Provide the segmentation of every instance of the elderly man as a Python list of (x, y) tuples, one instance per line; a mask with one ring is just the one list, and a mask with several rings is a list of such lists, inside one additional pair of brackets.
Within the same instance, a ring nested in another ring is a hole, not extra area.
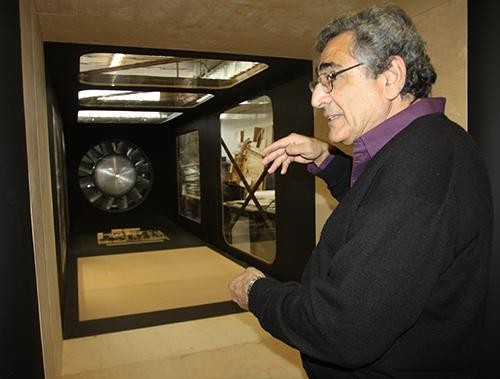
[(492, 234), (492, 206), (488, 177), (478, 149), (466, 132), (443, 115), (445, 99), (428, 97), (437, 76), (425, 51), (425, 45), (408, 16), (398, 7), (371, 7), (356, 14), (335, 19), (320, 32), (317, 45), (320, 55), (316, 81), (311, 83), (313, 108), (321, 109), (328, 122), (330, 143), (353, 144), (353, 159), (326, 143), (309, 137), (293, 134), (275, 142), (266, 149), (264, 163), (269, 165), (269, 173), (280, 169), (284, 175), (292, 162), (308, 164), (309, 171), (325, 180), (340, 203), (325, 224), (318, 244), (312, 253), (300, 282), (281, 283), (250, 267), (229, 284), (233, 300), (256, 316), (264, 329), (301, 352), (304, 368), (311, 378), (370, 378), (374, 377), (415, 378), (462, 378), (475, 376), (481, 326), (487, 286), (488, 263)]

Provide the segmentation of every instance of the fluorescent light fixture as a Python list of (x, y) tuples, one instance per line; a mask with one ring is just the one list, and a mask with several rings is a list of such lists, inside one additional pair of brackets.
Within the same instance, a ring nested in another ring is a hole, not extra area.
[(140, 91), (122, 90), (83, 90), (78, 92), (79, 103), (81, 106), (92, 107), (111, 107), (124, 109), (125, 108), (170, 108), (177, 109), (194, 108), (214, 97), (214, 94), (181, 92)]

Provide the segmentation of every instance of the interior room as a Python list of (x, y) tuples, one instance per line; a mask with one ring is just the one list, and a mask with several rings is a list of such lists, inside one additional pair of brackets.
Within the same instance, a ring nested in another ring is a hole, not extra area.
[[(263, 331), (254, 318), (231, 301), (226, 284), (247, 266), (254, 266), (280, 281), (297, 280), (317, 240), (323, 223), (337, 204), (324, 184), (300, 167), (292, 167), (287, 175), (269, 175), (261, 162), (263, 148), (291, 131), (326, 139), (327, 125), (321, 114), (312, 110), (308, 85), (315, 68), (314, 40), (321, 26), (337, 14), (385, 1), (248, 1), (244, 0), (207, 2), (147, 0), (135, 1), (19, 0), (19, 11), (29, 193), (37, 303), (44, 377), (49, 378), (305, 378), (298, 353)], [(467, 129), (467, 2), (463, 0), (393, 1), (408, 11), (426, 41), (439, 77), (433, 94), (447, 97), (447, 115)], [(258, 362), (250, 365), (248, 355)]]
[[(226, 284), (247, 264), (255, 265), (284, 280), (297, 279), (307, 255), (290, 260), (289, 245), (303, 246), (302, 251), (311, 251), (314, 242), (313, 213), (314, 190), (312, 177), (303, 172), (275, 181), (262, 164), (262, 150), (273, 141), (273, 133), (286, 134), (286, 102), (292, 101), (305, 111), (292, 123), (295, 130), (312, 134), (313, 127), (308, 95), (302, 90), (311, 77), (309, 61), (284, 58), (237, 56), (48, 42), (44, 47), (47, 84), (53, 185), (57, 190), (54, 197), (61, 296), (63, 300), (63, 333), (66, 338), (116, 331), (121, 329), (240, 312), (230, 300)], [(282, 220), (291, 208), (304, 214), (307, 227), (301, 234), (297, 232), (298, 224), (288, 226)], [(298, 177), (304, 190), (300, 199), (280, 196), (280, 191)], [(172, 272), (163, 271), (153, 274), (153, 269), (166, 268)], [(285, 209), (277, 216), (276, 205)], [(120, 273), (113, 268), (125, 265)]]

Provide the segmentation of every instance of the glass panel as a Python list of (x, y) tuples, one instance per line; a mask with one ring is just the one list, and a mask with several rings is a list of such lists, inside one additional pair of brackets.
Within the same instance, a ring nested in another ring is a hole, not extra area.
[(206, 59), (170, 56), (157, 56), (111, 53), (93, 53), (80, 56), (80, 70), (79, 79), (81, 83), (95, 85), (132, 86), (149, 86), (187, 88), (229, 88), (249, 78), (266, 69), (268, 65), (259, 62), (241, 61), (232, 61), (213, 59)]
[(275, 198), (274, 181), (274, 175), (268, 175), (262, 163), (262, 150), (273, 141), (273, 116), (271, 98), (264, 96), (252, 100), (244, 102), (220, 115), (222, 147), (221, 152), (221, 167), (223, 194), (223, 226), (224, 236), (228, 244), (240, 250), (268, 263), (272, 263), (276, 256)]
[(200, 179), (199, 158), (199, 135), (198, 131), (193, 131), (177, 137), (177, 157), (178, 195), (178, 208), (179, 214), (196, 222), (201, 223)]
[(164, 123), (182, 114), (181, 112), (133, 111), (121, 111), (99, 110), (80, 110), (78, 113), (78, 122), (83, 123), (106, 123), (127, 124), (131, 123), (144, 124), (157, 124)]
[(78, 96), (80, 105), (92, 107), (143, 107), (166, 108), (193, 108), (214, 97), (212, 94), (196, 93), (179, 93), (152, 91), (150, 92), (118, 90), (84, 90), (79, 92)]

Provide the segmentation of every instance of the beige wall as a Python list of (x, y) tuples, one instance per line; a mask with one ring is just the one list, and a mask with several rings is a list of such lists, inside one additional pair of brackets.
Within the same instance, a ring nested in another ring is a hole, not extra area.
[(20, 0), (21, 38), (25, 117), (30, 195), (30, 201), (35, 258), (35, 264), (38, 294), (42, 344), (45, 372), (46, 379), (55, 379), (60, 378), (62, 353), (62, 331), (60, 313), (60, 304), (58, 288), (57, 270), (51, 190), (50, 165), (44, 69), (43, 45), (37, 18), (34, 11), (34, 3), (30, 0)]
[(450, 0), (440, 6), (413, 17), (418, 30), (426, 41), (429, 55), (437, 73), (437, 80), (432, 92), (432, 96), (443, 96), (447, 98), (446, 113), (448, 117), (467, 129), (467, 0)]
[[(443, 96), (447, 98), (446, 113), (448, 117), (467, 129), (467, 34), (467, 0), (451, 0), (412, 17), (419, 32), (426, 41), (429, 55), (437, 73), (437, 80), (431, 96)], [(326, 186), (322, 180), (316, 178), (316, 237), (318, 238), (324, 223), (337, 203), (331, 196)], [(315, 136), (320, 139), (327, 140), (328, 127), (321, 112), (315, 111), (315, 118), (314, 122)], [(350, 152), (350, 147), (342, 147), (345, 151)]]

